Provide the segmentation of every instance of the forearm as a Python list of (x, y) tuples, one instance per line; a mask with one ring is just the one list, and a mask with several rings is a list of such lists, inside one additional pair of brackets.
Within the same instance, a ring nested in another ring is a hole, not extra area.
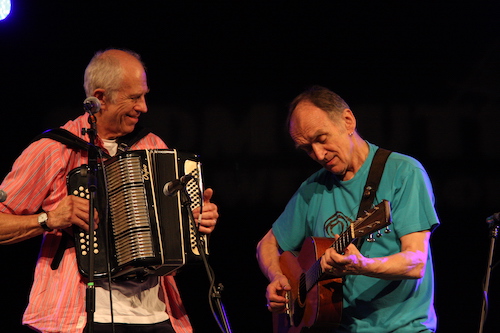
[(279, 274), (283, 274), (280, 267), (279, 260), (279, 247), (271, 229), (257, 245), (257, 259), (261, 270), (266, 277), (271, 281)]
[(389, 280), (414, 279), (422, 278), (425, 272), (427, 255), (425, 251), (404, 251), (387, 257), (377, 258), (364, 258), (357, 273), (358, 274)]
[(424, 277), (427, 262), (430, 233), (429, 231), (419, 231), (401, 237), (401, 252), (386, 257), (378, 258), (370, 258), (362, 257), (360, 268), (361, 274), (378, 278), (391, 280), (402, 279), (418, 279)]
[(39, 224), (37, 219), (37, 215), (22, 215), (24, 216), (0, 213), (0, 244), (4, 245), (17, 243), (22, 241), (39, 235), (43, 233), (43, 230)]
[(428, 231), (421, 231), (408, 234), (400, 238), (401, 242), (401, 251), (389, 256), (374, 258), (369, 258), (362, 255), (356, 247), (351, 244), (347, 249), (344, 255), (338, 253), (332, 248), (327, 250), (322, 258), (322, 267), (325, 271), (338, 276), (351, 275), (363, 275), (387, 280), (418, 279), (424, 276), (427, 262), (430, 232)]

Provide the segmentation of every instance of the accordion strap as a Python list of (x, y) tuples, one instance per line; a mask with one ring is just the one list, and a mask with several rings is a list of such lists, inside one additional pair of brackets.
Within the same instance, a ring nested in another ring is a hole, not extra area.
[(62, 234), (60, 240), (60, 242), (52, 260), (51, 265), (51, 269), (53, 270), (57, 270), (61, 261), (63, 257), (64, 252), (66, 248), (69, 248), (74, 246), (74, 244), (71, 240), (69, 234), (64, 230), (62, 230)]
[[(46, 131), (34, 138), (33, 142), (37, 141), (43, 138), (48, 138), (60, 142), (64, 144), (69, 148), (75, 150), (89, 150), (89, 143), (67, 130), (62, 128), (54, 128)], [(125, 151), (129, 149), (132, 145), (144, 137), (151, 132), (149, 129), (140, 126), (136, 126), (134, 131), (124, 136), (117, 139), (118, 147), (121, 151)], [(108, 154), (102, 153), (107, 158), (111, 157)]]

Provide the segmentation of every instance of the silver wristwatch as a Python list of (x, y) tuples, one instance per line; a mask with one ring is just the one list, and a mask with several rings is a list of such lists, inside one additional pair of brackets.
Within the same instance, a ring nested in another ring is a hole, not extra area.
[(38, 222), (39, 224), (44, 230), (49, 232), (53, 230), (54, 229), (49, 228), (47, 224), (48, 218), (48, 216), (46, 212), (42, 212), (42, 213), (38, 215)]

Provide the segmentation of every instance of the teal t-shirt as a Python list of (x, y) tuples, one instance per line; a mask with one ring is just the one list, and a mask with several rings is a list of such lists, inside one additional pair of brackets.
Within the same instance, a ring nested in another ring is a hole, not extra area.
[[(344, 286), (343, 316), (341, 326), (335, 332), (379, 333), (396, 332), (401, 333), (434, 332), (436, 328), (436, 317), (433, 305), (433, 272), (431, 251), (429, 250), (425, 275), (422, 279), (409, 279), (392, 281), (357, 275), (346, 276)], [(370, 150), (367, 159), (353, 178), (347, 181), (339, 181), (335, 175), (323, 169), (315, 173), (303, 182), (273, 226), (273, 232), (281, 248), (286, 251), (298, 250), (307, 236), (332, 237), (343, 232), (351, 222), (355, 220), (372, 160), (378, 147), (368, 142)], [(385, 199), (391, 203), (392, 221), (390, 233), (385, 233), (374, 242), (363, 242), (360, 252), (365, 256), (373, 258), (387, 256), (400, 252), (400, 237), (410, 233), (425, 230), (433, 230), (439, 223), (434, 207), (434, 198), (430, 181), (424, 168), (418, 161), (408, 156), (392, 152), (388, 159), (374, 202), (375, 205)]]

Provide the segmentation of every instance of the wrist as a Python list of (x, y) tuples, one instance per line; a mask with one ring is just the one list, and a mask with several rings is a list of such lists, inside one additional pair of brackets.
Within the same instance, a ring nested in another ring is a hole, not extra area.
[(283, 277), (285, 277), (285, 275), (280, 271), (272, 270), (274, 271), (268, 271), (268, 278), (271, 282), (272, 281), (276, 279), (279, 279)]
[(48, 220), (49, 220), (48, 216), (48, 212), (43, 212), (38, 215), (37, 220), (41, 228), (45, 231), (49, 232), (53, 230), (48, 225)]

